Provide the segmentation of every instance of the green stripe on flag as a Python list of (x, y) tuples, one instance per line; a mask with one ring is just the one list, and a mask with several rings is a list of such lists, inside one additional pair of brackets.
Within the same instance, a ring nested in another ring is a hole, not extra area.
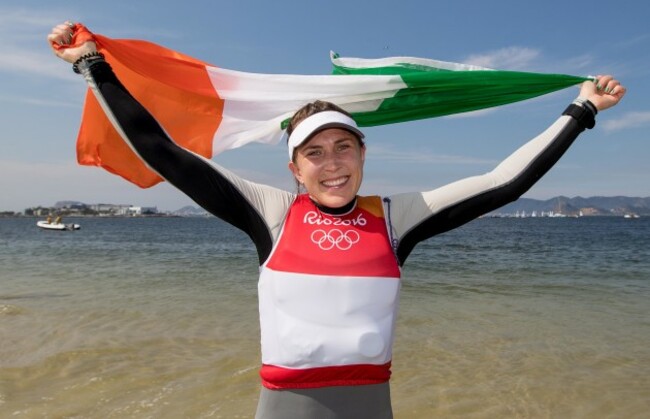
[(540, 96), (578, 84), (588, 79), (586, 78), (566, 75), (500, 71), (444, 71), (433, 73), (411, 73), (400, 76), (409, 87), (400, 91), (392, 98), (384, 100), (378, 110), (353, 115), (359, 126), (371, 126), (422, 119), (478, 110), (512, 103)]
[(342, 75), (398, 75), (408, 87), (398, 92), (394, 97), (384, 100), (376, 111), (368, 112), (354, 113), (353, 117), (360, 126), (374, 126), (422, 119), (478, 110), (507, 104), (529, 99), (550, 93), (581, 83), (590, 78), (559, 74), (551, 74), (483, 69), (479, 70), (451, 70), (404, 62), (398, 62), (392, 65), (383, 67), (347, 67), (335, 64), (333, 74)]

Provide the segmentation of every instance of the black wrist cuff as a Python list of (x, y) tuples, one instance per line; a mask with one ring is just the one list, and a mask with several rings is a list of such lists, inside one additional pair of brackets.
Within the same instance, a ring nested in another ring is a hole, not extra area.
[(583, 103), (584, 106), (593, 112), (594, 116), (598, 114), (598, 111), (596, 107), (591, 101), (587, 100)]
[(597, 111), (594, 105), (587, 101), (583, 103), (584, 106), (574, 104), (570, 104), (563, 113), (563, 115), (568, 115), (572, 117), (584, 128), (588, 129), (592, 129), (595, 125), (595, 115)]
[(73, 63), (72, 68), (75, 73), (80, 74), (81, 67), (89, 67), (93, 63), (99, 61), (104, 61), (104, 55), (99, 52), (95, 51), (91, 53), (85, 54), (80, 57)]

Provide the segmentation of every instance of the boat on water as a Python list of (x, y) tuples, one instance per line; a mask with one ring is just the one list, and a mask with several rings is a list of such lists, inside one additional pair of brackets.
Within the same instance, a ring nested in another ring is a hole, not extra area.
[(641, 217), (637, 214), (633, 213), (626, 213), (624, 216), (624, 218), (629, 219), (636, 219)]
[(50, 222), (42, 220), (36, 223), (39, 228), (47, 230), (63, 231), (80, 230), (80, 224), (69, 223), (55, 222)]

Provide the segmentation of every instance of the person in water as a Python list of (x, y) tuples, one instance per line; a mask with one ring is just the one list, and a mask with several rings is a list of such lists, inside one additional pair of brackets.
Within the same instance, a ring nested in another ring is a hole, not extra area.
[[(147, 165), (209, 212), (247, 233), (255, 245), (260, 265), (259, 294), (262, 364), (260, 371), (262, 383), (256, 418), (392, 418), (389, 382), (391, 373), (392, 349), (400, 281), (400, 271), (415, 244), (461, 225), (520, 197), (555, 164), (583, 130), (594, 127), (596, 114), (617, 104), (625, 94), (625, 88), (610, 75), (582, 84), (578, 98), (545, 130), (510, 155), (491, 172), (461, 180), (429, 191), (402, 193), (384, 197), (357, 195), (362, 183), (366, 149), (363, 133), (346, 111), (332, 103), (320, 101), (306, 104), (295, 113), (287, 128), (289, 169), (302, 189), (295, 193), (247, 181), (212, 161), (178, 146), (145, 108), (124, 87), (91, 40), (78, 47), (53, 50), (83, 75), (102, 107), (127, 142)], [(51, 43), (65, 46), (71, 41), (74, 25), (67, 23), (54, 27), (47, 40)]]

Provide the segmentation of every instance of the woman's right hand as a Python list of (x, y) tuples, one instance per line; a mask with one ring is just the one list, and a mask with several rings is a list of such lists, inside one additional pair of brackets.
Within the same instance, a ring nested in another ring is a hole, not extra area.
[(91, 41), (87, 41), (78, 46), (71, 46), (77, 25), (76, 25), (71, 22), (67, 21), (54, 27), (51, 32), (47, 37), (47, 39), (54, 53), (60, 58), (70, 63), (74, 63), (76, 61), (83, 55), (95, 52), (97, 50), (95, 42)]

